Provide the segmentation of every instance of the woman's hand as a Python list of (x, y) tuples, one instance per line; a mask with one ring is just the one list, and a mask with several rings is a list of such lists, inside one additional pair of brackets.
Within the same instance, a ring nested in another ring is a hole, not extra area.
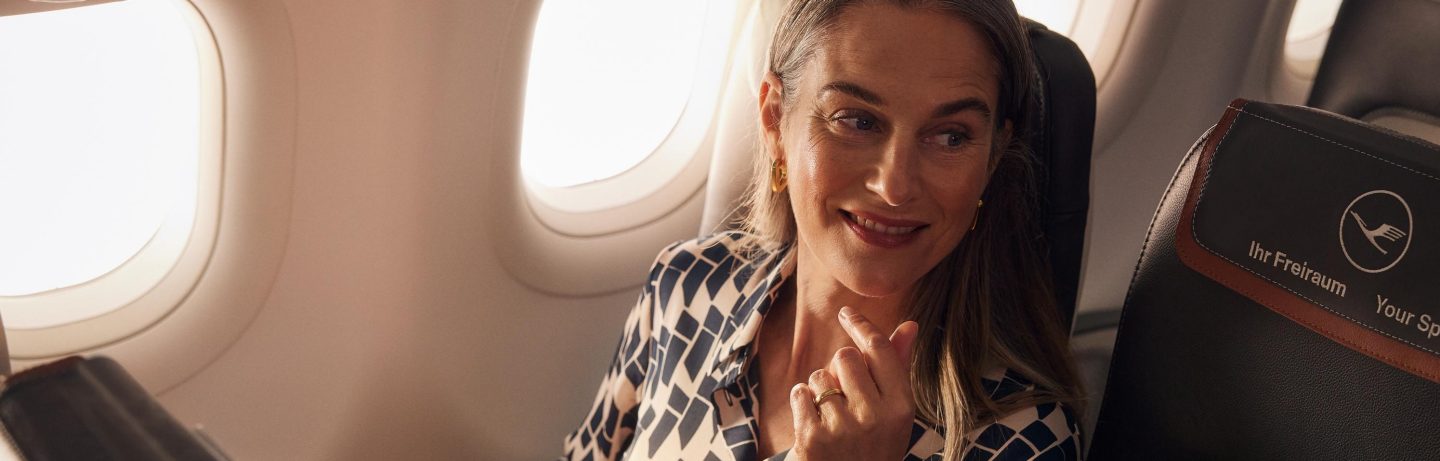
[[(918, 331), (918, 325), (912, 321), (903, 322), (888, 336), (862, 315), (847, 307), (841, 309), (840, 322), (858, 347), (840, 348), (826, 367), (812, 374), (808, 383), (797, 384), (790, 392), (795, 441), (792, 452), (802, 460), (901, 460), (908, 450), (915, 410), (909, 375), (912, 346)], [(817, 404), (814, 399), (832, 389), (840, 389), (840, 394), (831, 393)]]

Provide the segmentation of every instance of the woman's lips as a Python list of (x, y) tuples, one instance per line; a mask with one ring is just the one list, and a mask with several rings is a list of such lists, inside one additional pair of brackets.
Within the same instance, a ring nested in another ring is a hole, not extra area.
[(842, 218), (850, 229), (863, 241), (872, 245), (884, 248), (896, 248), (913, 241), (916, 237), (927, 225), (922, 222), (884, 218), (871, 215), (853, 213), (841, 210)]

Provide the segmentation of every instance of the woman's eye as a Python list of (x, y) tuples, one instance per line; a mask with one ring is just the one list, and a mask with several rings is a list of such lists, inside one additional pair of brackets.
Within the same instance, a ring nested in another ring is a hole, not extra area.
[(836, 119), (836, 121), (850, 128), (862, 131), (874, 131), (878, 125), (874, 119), (864, 116), (848, 116), (846, 117), (841, 117)]
[(964, 134), (956, 132), (948, 132), (931, 136), (929, 142), (943, 147), (952, 148), (957, 148), (963, 146), (969, 141), (969, 137)]

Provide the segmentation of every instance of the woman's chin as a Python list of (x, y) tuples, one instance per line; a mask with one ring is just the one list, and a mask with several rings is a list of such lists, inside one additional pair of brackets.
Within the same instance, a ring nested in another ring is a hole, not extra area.
[(858, 295), (870, 298), (883, 298), (901, 294), (906, 289), (913, 285), (914, 281), (905, 282), (887, 277), (877, 277), (861, 275), (846, 284), (849, 289)]

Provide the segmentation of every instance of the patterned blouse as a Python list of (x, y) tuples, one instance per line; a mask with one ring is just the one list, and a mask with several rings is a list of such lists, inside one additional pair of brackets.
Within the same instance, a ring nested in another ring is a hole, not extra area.
[[(757, 401), (759, 374), (753, 343), (766, 313), (781, 286), (794, 270), (793, 258), (786, 258), (790, 247), (754, 245), (756, 237), (736, 231), (673, 244), (659, 254), (635, 308), (629, 315), (612, 365), (602, 381), (592, 409), (578, 429), (565, 438), (563, 460), (755, 460), (757, 456)], [(1061, 404), (1044, 404), (1015, 411), (994, 423), (969, 432), (963, 460), (1079, 460), (1078, 428), (1072, 410)], [(917, 419), (912, 427), (907, 460), (942, 460), (943, 431)], [(1026, 378), (1002, 367), (986, 373), (982, 382), (993, 399), (1034, 387)], [(771, 460), (793, 459), (788, 449), (773, 456)]]

